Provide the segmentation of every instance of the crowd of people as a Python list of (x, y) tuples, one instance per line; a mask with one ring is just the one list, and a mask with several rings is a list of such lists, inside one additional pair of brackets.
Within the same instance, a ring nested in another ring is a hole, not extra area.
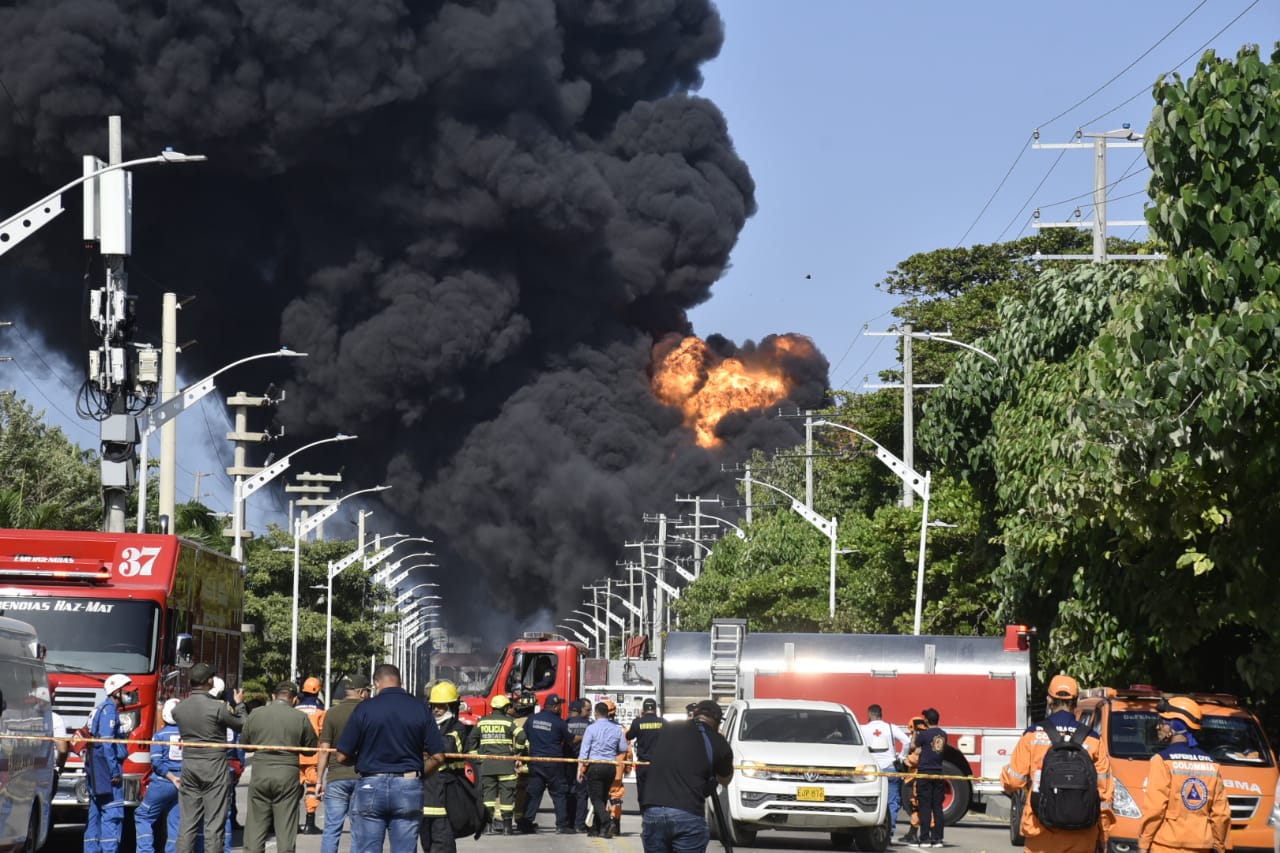
[[(239, 689), (224, 697), (225, 686), (212, 667), (201, 662), (189, 670), (190, 696), (165, 701), (151, 747), (151, 770), (143, 801), (135, 812), (136, 850), (152, 853), (163, 836), (165, 853), (231, 850), (235, 787), (250, 751), (252, 768), (243, 830), (246, 853), (263, 853), (270, 835), (279, 853), (293, 853), (299, 831), (322, 834), (321, 852), (336, 853), (344, 823), (349, 821), (353, 853), (381, 851), (388, 840), (395, 852), (457, 853), (449, 808), (451, 785), (476, 791), (485, 811), (481, 830), (500, 835), (535, 833), (544, 794), (550, 794), (556, 833), (611, 838), (621, 832), (623, 774), (635, 767), (645, 853), (700, 853), (709, 844), (705, 799), (733, 777), (733, 751), (719, 731), (723, 710), (712, 700), (690, 704), (686, 720), (671, 723), (660, 716), (652, 698), (625, 730), (612, 701), (565, 700), (552, 692), (539, 710), (532, 695), (494, 697), (489, 715), (469, 721), (455, 684), (433, 682), (424, 702), (406, 692), (393, 665), (378, 666), (372, 679), (352, 675), (341, 700), (326, 712), (317, 679), (278, 683), (269, 701), (249, 712)], [(1000, 781), (1015, 803), (1027, 804), (1014, 817), (1028, 853), (1091, 853), (1105, 849), (1114, 820), (1110, 760), (1098, 736), (1074, 715), (1080, 690), (1074, 679), (1059, 674), (1048, 685), (1048, 716), (1021, 736)], [(1216, 763), (1194, 741), (1201, 724), (1200, 706), (1185, 696), (1161, 701), (1157, 733), (1167, 747), (1151, 758), (1138, 853), (1226, 850), (1230, 814)], [(861, 736), (887, 780), (889, 838), (904, 808), (912, 825), (897, 843), (920, 847), (943, 847), (943, 755), (949, 741), (936, 709), (926, 708), (905, 730), (884, 720), (880, 705), (869, 705)], [(85, 765), (90, 800), (84, 850), (116, 853), (123, 828), (121, 709), (137, 701), (128, 675), (113, 675), (103, 684), (107, 695), (90, 716)], [(322, 801), (324, 827), (315, 816)]]

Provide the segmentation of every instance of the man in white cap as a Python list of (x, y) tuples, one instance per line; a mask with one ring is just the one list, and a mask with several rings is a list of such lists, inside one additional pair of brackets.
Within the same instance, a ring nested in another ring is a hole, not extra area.
[(114, 853), (118, 850), (124, 820), (123, 764), (127, 754), (127, 746), (123, 743), (118, 709), (136, 699), (136, 692), (130, 692), (126, 698), (126, 689), (133, 683), (127, 674), (113, 674), (104, 681), (105, 696), (89, 717), (89, 737), (103, 742), (91, 742), (86, 746), (84, 763), (90, 798), (84, 841), (84, 853)]

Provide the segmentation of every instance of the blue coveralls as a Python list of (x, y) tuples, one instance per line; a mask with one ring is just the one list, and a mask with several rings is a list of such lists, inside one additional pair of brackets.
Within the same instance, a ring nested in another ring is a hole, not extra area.
[[(90, 798), (84, 838), (84, 853), (117, 853), (122, 832), (124, 815), (122, 766), (127, 754), (127, 746), (122, 743), (91, 743), (86, 746), (85, 768)], [(108, 696), (95, 708), (89, 718), (90, 738), (117, 739), (121, 737), (118, 709), (115, 700)]]
[(159, 820), (164, 819), (166, 828), (165, 853), (174, 853), (179, 829), (178, 788), (167, 776), (181, 774), (181, 745), (178, 728), (173, 724), (167, 724), (154, 734), (150, 749), (152, 772), (145, 797), (135, 812), (136, 847), (137, 853), (154, 853), (154, 827)]

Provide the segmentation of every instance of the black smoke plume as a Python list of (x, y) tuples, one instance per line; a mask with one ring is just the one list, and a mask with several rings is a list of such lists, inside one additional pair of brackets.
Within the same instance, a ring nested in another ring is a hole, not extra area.
[[(691, 94), (723, 40), (722, 22), (710, 0), (357, 0), (151, 0), (20, 0), (0, 8), (0, 188), (5, 210), (15, 210), (77, 174), (82, 153), (105, 154), (105, 115), (123, 115), (126, 159), (169, 146), (210, 156), (207, 165), (139, 169), (135, 181), (135, 244), (129, 289), (143, 300), (142, 326), (156, 336), (159, 293), (170, 289), (200, 297), (181, 317), (182, 337), (201, 341), (183, 366), (190, 375), (283, 343), (304, 351), (280, 414), (293, 441), (341, 430), (361, 436), (346, 488), (389, 481), (388, 504), (440, 541), (454, 585), (465, 582), (497, 606), (525, 613), (580, 600), (579, 584), (612, 572), (623, 539), (639, 535), (642, 512), (672, 511), (675, 494), (733, 492), (720, 462), (795, 442), (794, 426), (759, 415), (725, 421), (725, 446), (713, 454), (695, 446), (678, 413), (657, 403), (649, 389), (650, 348), (665, 335), (691, 333), (686, 310), (708, 299), (744, 223), (755, 210), (753, 181), (715, 104)], [(78, 362), (79, 202), (70, 196), (65, 220), (4, 258), (6, 293)], [(799, 405), (819, 404), (826, 385), (826, 360), (793, 365)], [(734, 344), (717, 337), (716, 351), (732, 355)]]

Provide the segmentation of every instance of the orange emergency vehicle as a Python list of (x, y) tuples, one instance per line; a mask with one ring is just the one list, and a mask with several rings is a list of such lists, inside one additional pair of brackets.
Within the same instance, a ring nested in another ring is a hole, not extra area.
[(1109, 853), (1136, 853), (1150, 757), (1163, 748), (1156, 736), (1157, 704), (1163, 696), (1188, 695), (1200, 704), (1203, 714), (1202, 729), (1194, 733), (1199, 744), (1219, 765), (1231, 812), (1230, 844), (1237, 853), (1272, 851), (1272, 833), (1267, 822), (1274, 805), (1278, 771), (1276, 758), (1258, 720), (1230, 694), (1166, 694), (1148, 685), (1135, 685), (1125, 689), (1095, 688), (1082, 695), (1077, 708), (1077, 717), (1091, 726), (1108, 747), (1115, 784), (1114, 811), (1117, 820), (1111, 834)]

